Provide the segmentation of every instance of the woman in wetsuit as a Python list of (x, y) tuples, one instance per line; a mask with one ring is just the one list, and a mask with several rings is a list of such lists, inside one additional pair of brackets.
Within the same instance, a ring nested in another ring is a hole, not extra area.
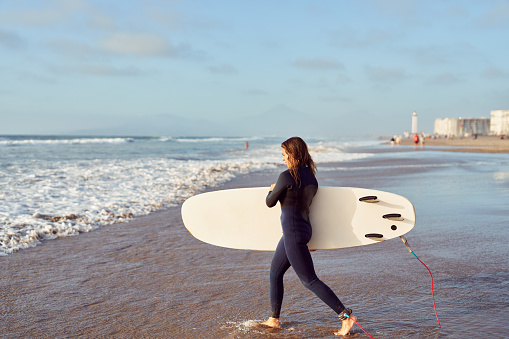
[(312, 228), (309, 219), (309, 208), (318, 188), (318, 183), (315, 177), (316, 167), (308, 151), (306, 143), (300, 137), (293, 137), (282, 143), (282, 149), (283, 159), (289, 169), (281, 173), (276, 183), (272, 185), (266, 199), (267, 207), (274, 207), (279, 200), (281, 207), (281, 220), (283, 235), (277, 247), (271, 264), (270, 275), (270, 297), (272, 310), (270, 318), (261, 324), (272, 327), (281, 328), (279, 318), (284, 292), (283, 277), (288, 268), (292, 267), (305, 287), (315, 293), (319, 298), (336, 312), (342, 321), (342, 327), (335, 335), (347, 335), (355, 323), (356, 317), (351, 314), (351, 309), (346, 309), (333, 291), (316, 276), (311, 256), (307, 244), (311, 238)]

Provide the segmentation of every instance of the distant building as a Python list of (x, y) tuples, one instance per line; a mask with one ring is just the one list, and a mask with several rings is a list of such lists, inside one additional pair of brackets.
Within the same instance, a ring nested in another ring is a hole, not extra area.
[(412, 117), (412, 126), (411, 133), (413, 134), (418, 133), (418, 117), (416, 112), (413, 112)]
[(486, 135), (490, 134), (490, 118), (446, 118), (444, 119), (435, 119), (434, 133), (440, 135), (447, 135), (460, 136), (476, 134), (481, 135)]
[(509, 110), (493, 110), (495, 111), (491, 111), (491, 123), (490, 130), (491, 134), (496, 135), (509, 135)]

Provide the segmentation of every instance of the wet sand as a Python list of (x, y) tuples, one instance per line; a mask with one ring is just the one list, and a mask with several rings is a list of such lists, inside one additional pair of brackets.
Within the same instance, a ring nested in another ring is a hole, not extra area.
[[(428, 148), (434, 150), (458, 152), (494, 153), (509, 153), (509, 138), (502, 139), (497, 136), (478, 136), (476, 139), (469, 137), (449, 139), (444, 138), (434, 139), (426, 139), (424, 145), (424, 149)], [(413, 139), (402, 139), (400, 144), (404, 146), (414, 145)], [(421, 145), (417, 146), (420, 150)]]
[[(45, 242), (35, 247), (0, 258), (0, 325), (2, 338), (67, 338), (72, 337), (161, 338), (331, 338), (339, 323), (333, 312), (302, 286), (291, 269), (285, 279), (286, 291), (281, 318), (283, 331), (250, 326), (256, 320), (264, 320), (269, 314), (268, 273), (272, 252), (241, 251), (215, 247), (196, 240), (183, 227), (179, 206), (136, 219), (129, 223), (106, 226), (92, 232)], [(428, 271), (408, 253), (400, 240), (396, 239), (373, 245), (313, 253), (317, 273), (357, 315), (361, 325), (374, 338), (503, 338), (509, 330), (507, 322), (509, 275), (507, 254), (509, 178), (506, 155), (432, 152), (384, 152), (370, 159), (320, 166), (318, 177), (321, 186), (341, 186), (364, 187), (389, 191), (406, 196), (416, 206), (417, 226), (406, 236), (414, 251), (432, 270), (435, 280), (435, 297), (442, 328), (438, 328), (431, 297), (431, 282)], [(270, 173), (258, 173), (240, 177), (217, 189), (270, 185), (277, 178), (278, 170)], [(359, 327), (354, 327), (354, 337), (365, 338)]]

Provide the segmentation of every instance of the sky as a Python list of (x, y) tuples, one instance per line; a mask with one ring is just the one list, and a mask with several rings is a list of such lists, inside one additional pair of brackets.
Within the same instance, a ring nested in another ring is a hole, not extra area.
[(271, 126), (270, 112), (276, 107), (285, 107), (298, 112), (303, 124), (320, 126), (337, 135), (392, 135), (411, 130), (411, 114), (417, 111), (420, 131), (432, 133), (435, 118), (490, 117), (490, 110), (509, 109), (509, 1), (489, 0), (356, 0), (182, 0), (138, 0), (122, 1), (100, 0), (8, 0), (0, 2), (0, 134), (66, 134), (76, 130), (120, 126), (126, 121), (149, 121), (158, 115), (170, 115), (192, 120), (211, 121), (234, 131), (242, 118), (263, 115), (266, 126)]

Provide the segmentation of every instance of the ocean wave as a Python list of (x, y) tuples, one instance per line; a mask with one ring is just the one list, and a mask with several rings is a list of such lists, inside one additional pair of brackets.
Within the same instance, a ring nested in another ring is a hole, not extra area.
[[(128, 221), (134, 217), (148, 214), (157, 210), (182, 203), (185, 199), (210, 187), (214, 187), (229, 180), (240, 174), (275, 167), (275, 165), (256, 161), (210, 161), (203, 161), (164, 159), (117, 160), (97, 160), (90, 163), (62, 162), (39, 165), (36, 171), (28, 168), (9, 169), (10, 173), (0, 171), (0, 177), (7, 179), (0, 184), (0, 200), (4, 201), (0, 208), (0, 253), (11, 253), (20, 249), (35, 246), (42, 240), (68, 236), (90, 231), (104, 225)], [(8, 189), (16, 186), (16, 191)]]
[(123, 137), (113, 137), (111, 138), (58, 138), (50, 139), (52, 138), (30, 139), (8, 139), (4, 138), (0, 139), (0, 146), (12, 146), (35, 145), (45, 145), (68, 144), (86, 144), (109, 143), (120, 143), (133, 142), (135, 138)]
[[(27, 159), (25, 150), (17, 153), (15, 147), (10, 154), (11, 158), (0, 168), (0, 255), (37, 245), (41, 240), (76, 235), (109, 224), (128, 221), (135, 217), (148, 214), (161, 209), (180, 204), (187, 198), (211, 187), (215, 187), (230, 180), (240, 174), (246, 174), (262, 170), (274, 170), (284, 168), (279, 140), (254, 138), (176, 138), (196, 143), (162, 144), (163, 138), (134, 138), (136, 147), (120, 147), (113, 144), (128, 142), (130, 138), (50, 138), (43, 140), (34, 137), (18, 141), (30, 144), (34, 142), (71, 144), (72, 142), (87, 143), (111, 142), (113, 146), (107, 152), (97, 153), (95, 147), (85, 147), (77, 159), (72, 148), (60, 147), (37, 156), (39, 150), (31, 152), (32, 156)], [(344, 152), (343, 142), (310, 142), (310, 150), (317, 164), (347, 161), (371, 156), (371, 154)], [(243, 143), (247, 140), (253, 140), (252, 147), (245, 149)], [(243, 141), (238, 146), (231, 145)]]
[(261, 140), (264, 138), (258, 137), (200, 137), (202, 138), (194, 137), (196, 138), (190, 137), (165, 137), (160, 139), (163, 141), (171, 141), (187, 143), (199, 143), (204, 142), (202, 143), (219, 142), (241, 142), (250, 141)]

